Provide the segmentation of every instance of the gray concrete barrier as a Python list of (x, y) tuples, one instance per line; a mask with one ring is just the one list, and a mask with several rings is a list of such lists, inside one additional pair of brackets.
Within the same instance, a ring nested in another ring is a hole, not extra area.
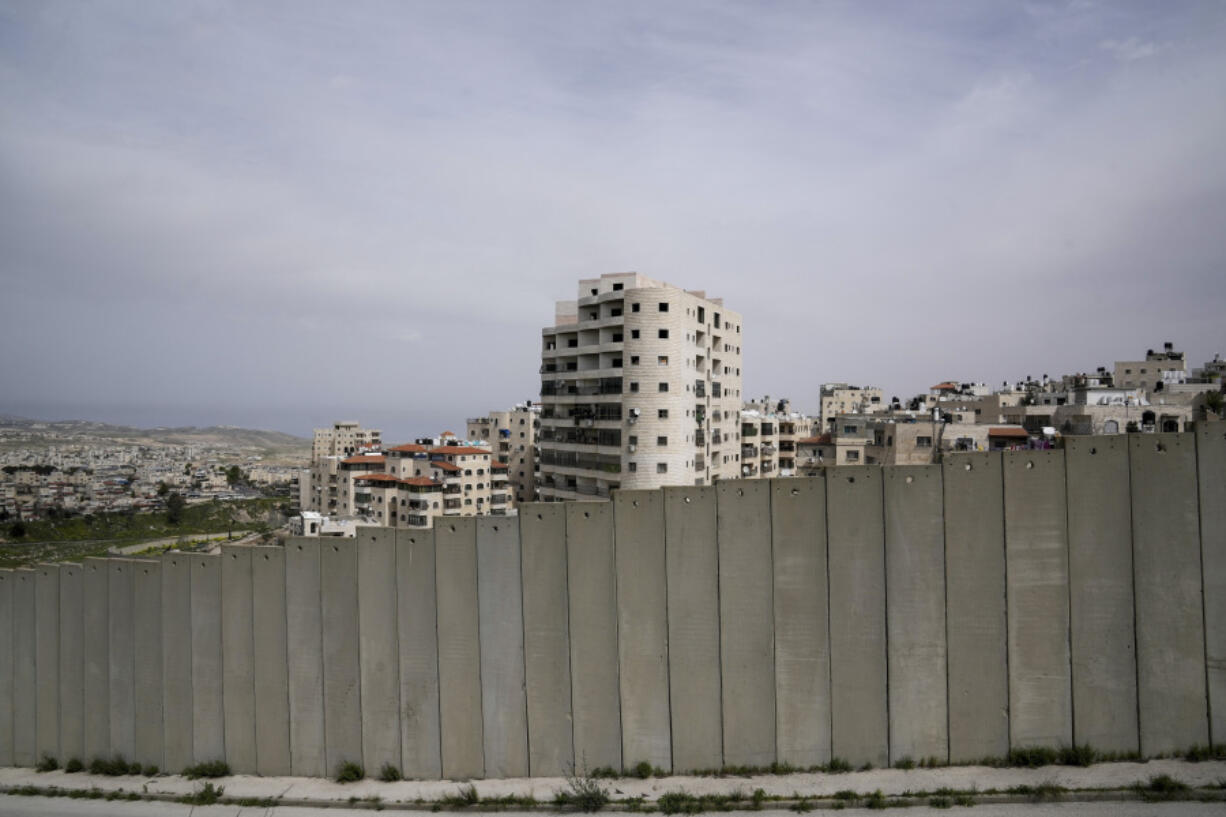
[(672, 767), (679, 772), (716, 768), (723, 766), (717, 525), (717, 497), (713, 487), (679, 487), (664, 489), (664, 496), (669, 678), (672, 751)]
[(237, 772), (330, 776), (345, 762), (361, 763), (372, 776), (393, 765), (409, 778), (556, 775), (639, 764), (685, 771), (723, 766), (820, 765), (837, 756), (856, 765), (1002, 756), (1015, 747), (1087, 744), (1103, 751), (1177, 752), (1226, 737), (1226, 434), (1211, 426), (1196, 433), (1068, 439), (1065, 450), (950, 455), (941, 466), (841, 467), (813, 477), (619, 493), (610, 503), (527, 504), (517, 517), (446, 518), (432, 531), (368, 527), (357, 539), (293, 538), (284, 546), (223, 546), (221, 555), (167, 553), (157, 560), (105, 559), (0, 572), (0, 765), (34, 765), (44, 753), (64, 762), (117, 756), (175, 773), (194, 763), (224, 759)]

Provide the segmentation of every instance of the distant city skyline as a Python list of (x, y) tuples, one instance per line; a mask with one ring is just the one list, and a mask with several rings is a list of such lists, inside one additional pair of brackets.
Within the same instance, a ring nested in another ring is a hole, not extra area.
[(1218, 2), (828, 4), (455, 2), (441, 3), (82, 4), (51, 1), (0, 6), (0, 413), (140, 425), (232, 425), (300, 434), (344, 418), (382, 429), (389, 441), (463, 428), (465, 418), (539, 396), (540, 331), (579, 278), (629, 270), (722, 298), (745, 318), (743, 395), (789, 397), (799, 410), (816, 413), (821, 382), (872, 384), (902, 398), (949, 377), (989, 382), (1094, 369), (1173, 341), (1194, 367), (1226, 350), (1226, 167), (1220, 149), (1226, 142), (1226, 6)]

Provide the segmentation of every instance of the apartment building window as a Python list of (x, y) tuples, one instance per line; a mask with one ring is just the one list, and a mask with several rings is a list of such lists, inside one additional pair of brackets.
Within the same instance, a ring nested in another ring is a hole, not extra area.
[(639, 383), (635, 381), (631, 381), (629, 385), (629, 391), (637, 393), (639, 390)]
[(467, 468), (464, 472), (465, 477), (466, 476), (472, 476), (473, 474), (472, 470)]
[(657, 463), (657, 473), (667, 473), (668, 468), (666, 463), (660, 462), (662, 463)]
[(669, 329), (658, 329), (658, 339), (669, 339)]
[(851, 425), (847, 425), (843, 427), (843, 433), (848, 434), (856, 434), (856, 427)]
[(640, 330), (634, 328), (631, 332), (631, 339), (639, 339), (640, 335)]
[(622, 368), (623, 364), (622, 358), (612, 358), (611, 368)]
[(668, 442), (667, 436), (657, 436), (657, 446), (667, 446)]
[(639, 365), (639, 360), (640, 360), (639, 356), (635, 355), (630, 357), (631, 365)]
[(932, 438), (928, 436), (916, 436), (916, 446), (919, 448), (928, 448), (932, 446)]
[(631, 306), (631, 310), (634, 314), (640, 312), (640, 303), (633, 303)]
[(846, 456), (847, 462), (859, 462), (859, 451), (847, 451)]
[(658, 356), (658, 362), (657, 360), (659, 366), (669, 366), (669, 360), (668, 356), (663, 356)]
[(658, 305), (658, 312), (669, 312), (669, 302), (660, 302)]
[(633, 446), (637, 445), (638, 440), (636, 435), (629, 435), (628, 438), (628, 445)]
[(660, 382), (658, 385), (658, 391), (662, 393), (669, 391), (669, 384), (666, 382)]
[(667, 419), (669, 415), (669, 409), (658, 409), (658, 419)]
[(633, 461), (628, 463), (628, 471), (634, 474), (637, 470), (637, 463)]
[(615, 283), (611, 286), (613, 291), (622, 291), (624, 288), (624, 284), (620, 283)]

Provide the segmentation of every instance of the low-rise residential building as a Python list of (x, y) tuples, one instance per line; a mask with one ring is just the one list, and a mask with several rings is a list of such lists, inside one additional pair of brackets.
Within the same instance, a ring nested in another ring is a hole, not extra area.
[(811, 436), (818, 425), (818, 420), (792, 410), (788, 399), (773, 401), (767, 395), (762, 400), (746, 402), (741, 412), (741, 448), (740, 452), (741, 478), (759, 478), (796, 476), (796, 445), (799, 440)]
[(1148, 390), (1161, 390), (1171, 384), (1186, 382), (1188, 375), (1184, 353), (1174, 350), (1172, 343), (1166, 342), (1162, 351), (1148, 350), (1144, 360), (1134, 361), (1116, 361), (1114, 371), (1114, 386), (1121, 388), (1142, 388)]
[(382, 446), (381, 432), (377, 430), (363, 429), (358, 421), (336, 421), (331, 428), (315, 429), (312, 448), (312, 461), (329, 456), (349, 456), (371, 450), (379, 450)]
[(540, 427), (540, 406), (526, 402), (504, 411), (493, 411), (484, 417), (470, 418), (467, 422), (467, 438), (489, 443), (496, 462), (507, 466), (511, 489), (517, 503), (533, 501), (536, 497), (536, 476), (538, 435)]
[(862, 387), (843, 383), (825, 383), (820, 386), (820, 405), (819, 409), (821, 430), (830, 431), (838, 415), (853, 414), (857, 415), (872, 414), (887, 411), (890, 405), (884, 401), (882, 389), (873, 385)]

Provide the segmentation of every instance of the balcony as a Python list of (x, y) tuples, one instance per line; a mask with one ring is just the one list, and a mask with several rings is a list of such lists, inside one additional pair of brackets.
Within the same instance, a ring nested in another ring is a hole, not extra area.
[(490, 503), (494, 505), (500, 505), (508, 503), (508, 494), (492, 494), (490, 498)]
[(768, 443), (761, 446), (761, 456), (765, 457), (774, 456), (777, 452), (776, 446)]
[(699, 380), (695, 381), (694, 390), (695, 396), (699, 398), (705, 398), (706, 394), (705, 381)]
[(753, 437), (758, 436), (758, 429), (756, 426), (748, 424), (743, 424), (741, 429), (742, 437)]
[(458, 499), (445, 499), (443, 505), (444, 510), (458, 510), (461, 506), (461, 501)]
[(741, 454), (742, 458), (757, 458), (760, 454), (759, 449), (757, 446), (749, 444), (743, 444)]
[(702, 431), (698, 431), (695, 435), (694, 440), (696, 447), (705, 447), (705, 433)]

